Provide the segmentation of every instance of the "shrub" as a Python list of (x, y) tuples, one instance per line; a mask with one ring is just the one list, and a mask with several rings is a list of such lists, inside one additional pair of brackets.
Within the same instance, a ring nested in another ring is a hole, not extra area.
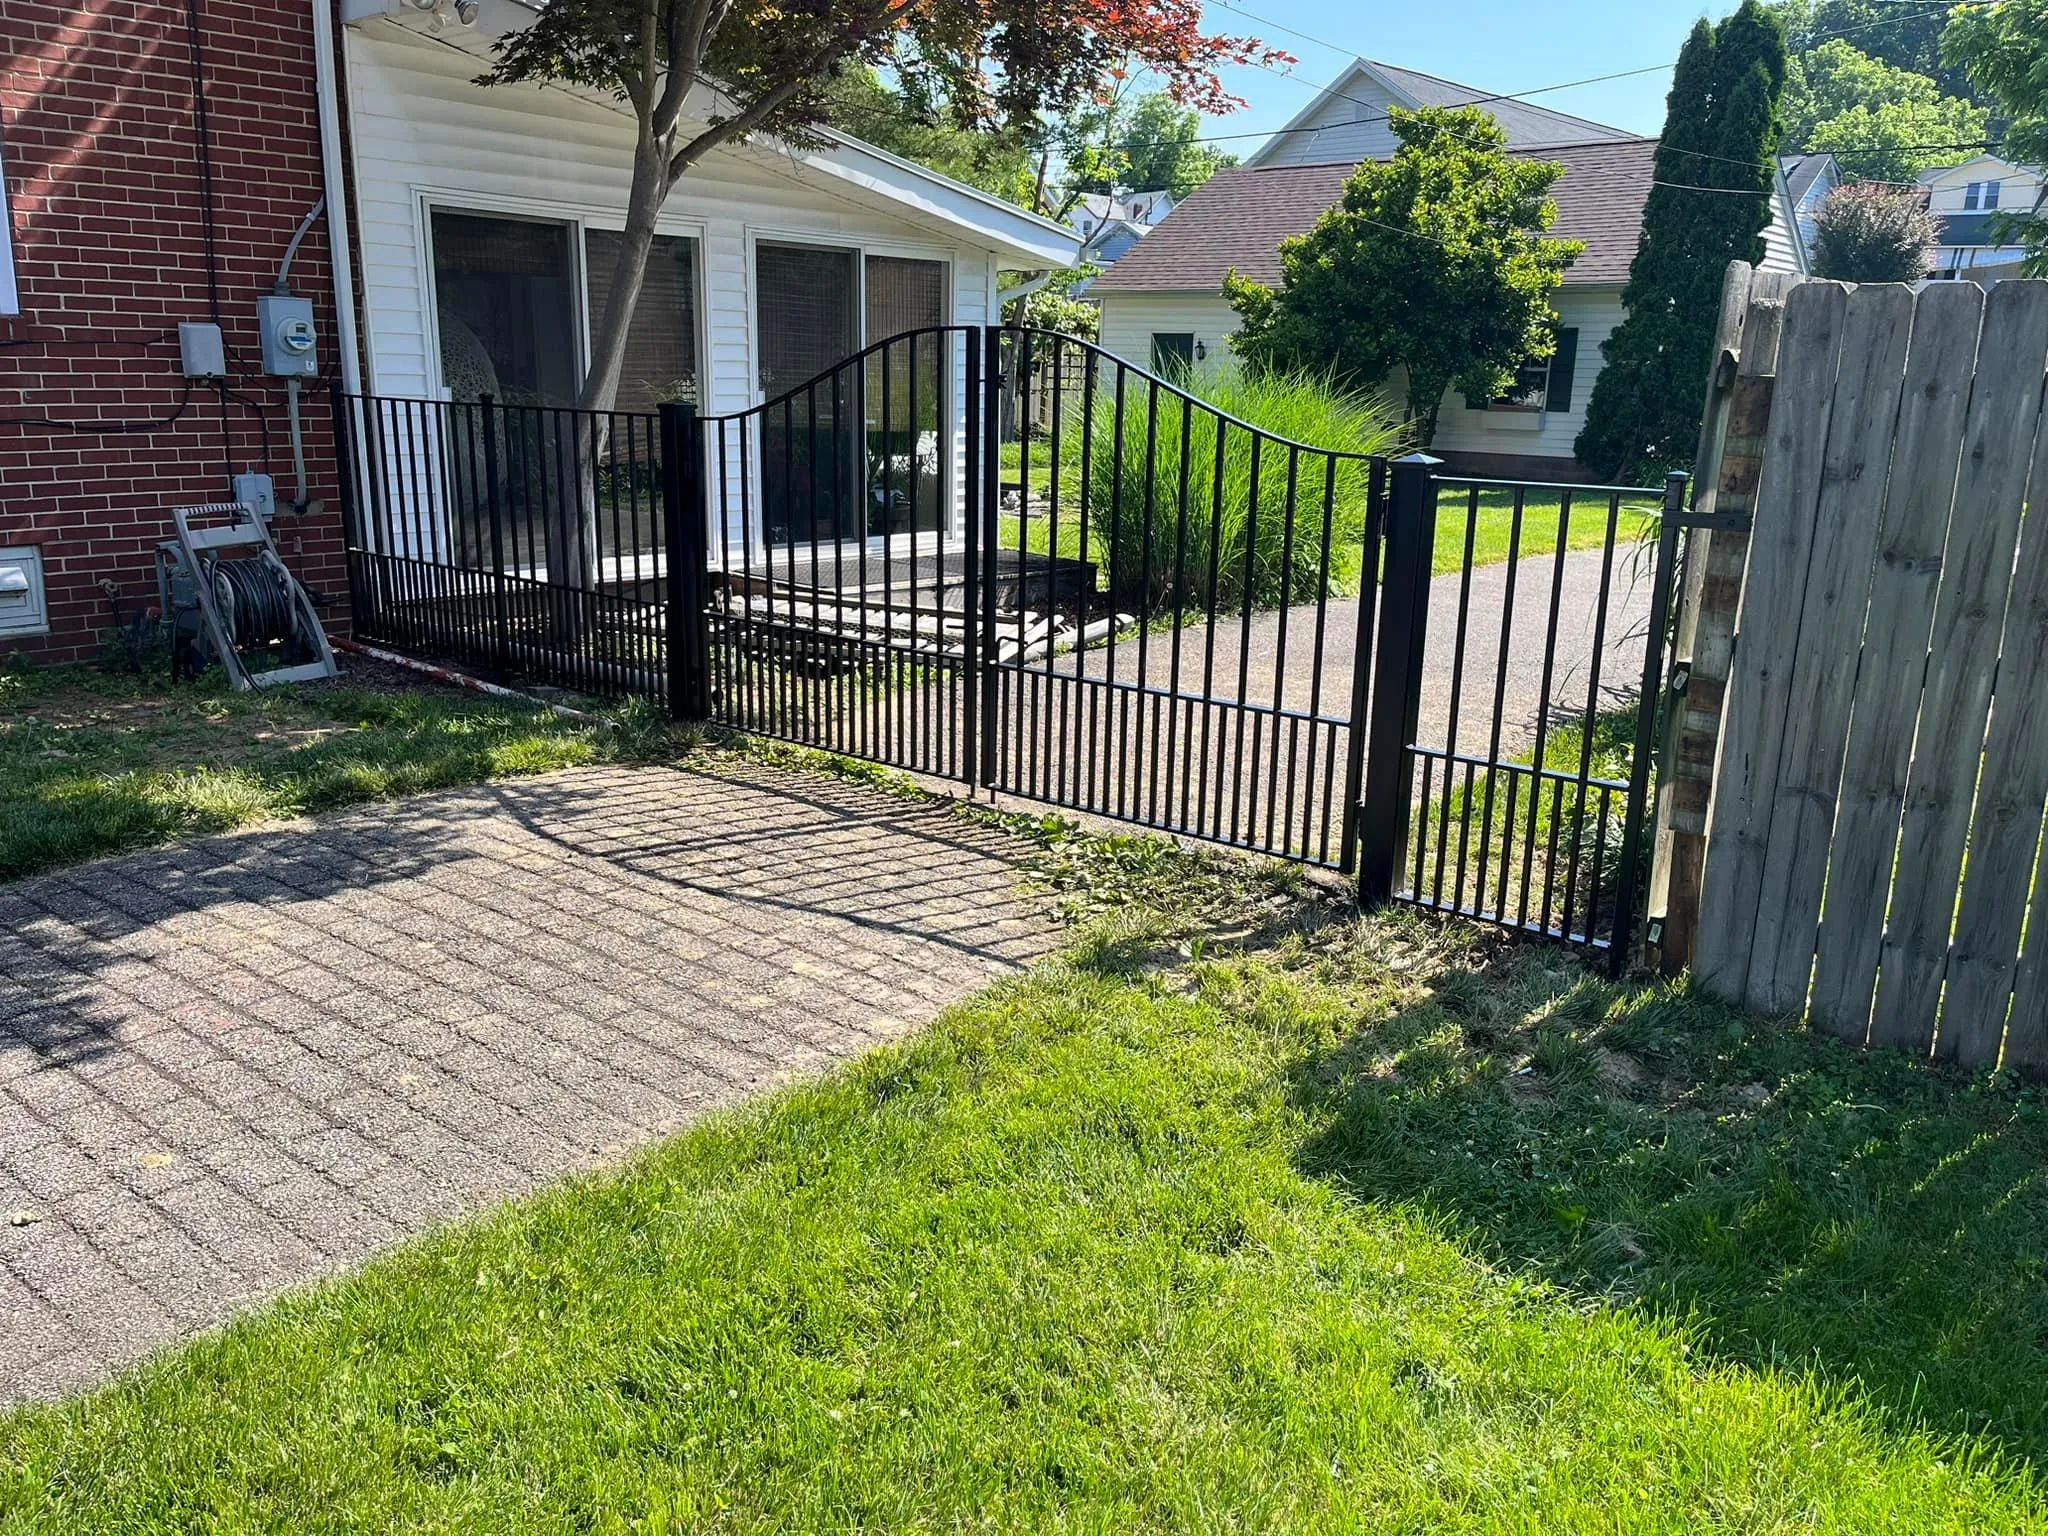
[[(1071, 424), (1062, 457), (1088, 459), (1087, 509), (1094, 555), (1103, 564), (1112, 600), (1124, 611), (1155, 612), (1178, 601), (1192, 608), (1241, 606), (1249, 592), (1253, 606), (1270, 607), (1358, 589), (1370, 472), (1362, 458), (1334, 458), (1324, 449), (1359, 456), (1399, 451), (1404, 433), (1386, 402), (1309, 375), (1262, 372), (1229, 362), (1196, 375), (1187, 386), (1201, 400), (1191, 405), (1162, 385), (1155, 393), (1145, 375), (1126, 374), (1120, 451), (1114, 399), (1101, 401), (1088, 443)], [(1323, 541), (1326, 495), (1330, 510), (1327, 561)], [(1289, 517), (1290, 458), (1294, 461), (1293, 516)], [(1223, 444), (1220, 484), (1216, 457), (1219, 431)]]
[(1853, 282), (1912, 282), (1929, 274), (1939, 227), (1921, 189), (1873, 183), (1849, 183), (1832, 190), (1816, 214), (1814, 270), (1816, 276)]

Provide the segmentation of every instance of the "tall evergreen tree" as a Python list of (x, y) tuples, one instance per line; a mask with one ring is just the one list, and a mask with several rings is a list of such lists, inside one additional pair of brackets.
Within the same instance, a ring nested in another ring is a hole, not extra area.
[(1689, 37), (1676, 66), (1639, 245), (1622, 298), (1627, 316), (1602, 347), (1606, 362), (1589, 400), (1587, 420), (1574, 448), (1579, 458), (1604, 478), (1615, 479), (1688, 464), (1696, 441), (1723, 274), (1730, 260), (1760, 261), (1764, 253), (1763, 231), (1769, 221), (1786, 59), (1781, 25), (1757, 0), (1748, 0), (1716, 27), (1702, 19)]

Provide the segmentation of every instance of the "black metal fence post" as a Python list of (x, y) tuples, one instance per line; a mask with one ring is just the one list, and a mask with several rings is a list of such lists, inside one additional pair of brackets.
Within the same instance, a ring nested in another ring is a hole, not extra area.
[(1432, 473), (1442, 461), (1418, 452), (1393, 461), (1385, 529), (1384, 581), (1373, 668), (1363, 792), (1359, 810), (1358, 894), (1362, 905), (1375, 908), (1392, 900), (1404, 859), (1413, 808), (1413, 763), (1408, 749), (1417, 731), (1435, 535), (1436, 486)]
[(1367, 715), (1377, 595), (1380, 578), (1380, 555), (1384, 533), (1384, 509), (1387, 481), (1387, 462), (1376, 456), (1369, 465), (1367, 503), (1354, 640), (1353, 683), (1346, 752), (1345, 773), (1341, 794), (1339, 872), (1353, 874), (1356, 865), (1358, 820), (1368, 728)]
[(366, 547), (360, 524), (361, 512), (356, 495), (361, 464), (358, 437), (353, 424), (353, 405), (338, 380), (331, 389), (345, 570), (349, 587), (352, 631), (375, 629), (368, 617), (367, 585), (363, 578), (359, 552)]
[(669, 709), (675, 719), (701, 722), (710, 716), (708, 573), (709, 503), (704, 422), (688, 402), (664, 402), (659, 405), (666, 600), (665, 637)]
[(1636, 894), (1640, 873), (1643, 830), (1648, 819), (1648, 798), (1654, 744), (1659, 738), (1660, 707), (1668, 701), (1664, 670), (1665, 645), (1688, 477), (1684, 472), (1672, 472), (1666, 478), (1661, 514), (1656, 567), (1654, 572), (1620, 861), (1617, 878), (1615, 916), (1609, 958), (1610, 969), (1618, 976), (1627, 966), (1635, 918)]

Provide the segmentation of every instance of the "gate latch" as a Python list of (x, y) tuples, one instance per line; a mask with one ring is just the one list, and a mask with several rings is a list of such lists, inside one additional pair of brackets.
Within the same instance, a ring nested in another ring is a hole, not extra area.
[(1685, 662), (1675, 665), (1670, 675), (1669, 686), (1670, 692), (1676, 695), (1685, 693), (1689, 685), (1691, 673), (1690, 665)]

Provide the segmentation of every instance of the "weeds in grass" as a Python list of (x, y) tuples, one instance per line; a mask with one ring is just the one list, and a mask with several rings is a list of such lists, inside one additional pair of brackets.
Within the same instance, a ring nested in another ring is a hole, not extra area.
[(17, 670), (0, 676), (0, 876), (12, 878), (84, 858), (317, 810), (508, 775), (539, 772), (603, 759), (623, 746), (653, 750), (644, 719), (637, 715), (618, 727), (570, 722), (544, 706), (442, 689), (392, 691), (329, 686), (232, 693), (218, 675), (170, 689), (90, 666)]

